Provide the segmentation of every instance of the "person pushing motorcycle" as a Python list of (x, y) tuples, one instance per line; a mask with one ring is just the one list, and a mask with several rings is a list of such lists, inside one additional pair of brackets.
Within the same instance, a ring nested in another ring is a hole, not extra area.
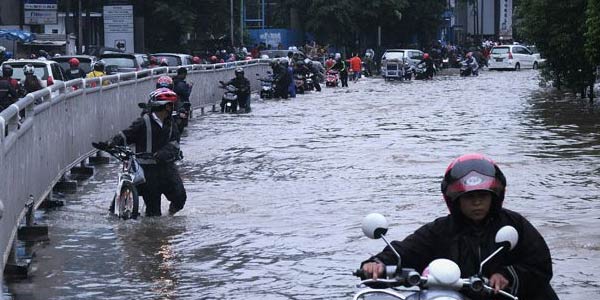
[(129, 127), (113, 137), (109, 142), (93, 143), (96, 148), (109, 148), (113, 145), (122, 145), (135, 144), (136, 152), (151, 153), (153, 158), (137, 158), (144, 172), (146, 182), (138, 186), (146, 206), (146, 216), (161, 216), (161, 195), (165, 195), (170, 202), (168, 213), (172, 215), (184, 208), (187, 197), (183, 183), (174, 161), (180, 160), (182, 157), (179, 145), (180, 134), (171, 116), (174, 104), (177, 100), (177, 95), (168, 88), (159, 88), (150, 93), (149, 100), (146, 105), (150, 110), (133, 122)]
[[(500, 228), (506, 225), (514, 226), (519, 234), (519, 242), (514, 249), (494, 258), (484, 266), (482, 275), (489, 278), (489, 284), (496, 292), (507, 289), (512, 294), (526, 300), (559, 299), (550, 284), (552, 276), (552, 263), (548, 246), (540, 234), (527, 219), (517, 213), (502, 207), (505, 194), (506, 179), (499, 167), (490, 159), (480, 154), (468, 154), (459, 157), (450, 164), (445, 173), (441, 186), (442, 193), (450, 214), (435, 220), (421, 227), (402, 241), (393, 241), (391, 244), (400, 255), (402, 267), (414, 268), (421, 273), (433, 259), (443, 258), (450, 259), (459, 265), (463, 277), (477, 275), (481, 261), (497, 249), (495, 234)], [(390, 248), (386, 247), (383, 251), (362, 263), (361, 268), (370, 277), (375, 279), (383, 276), (384, 265), (397, 265), (398, 259)], [(482, 296), (468, 294), (474, 300)]]

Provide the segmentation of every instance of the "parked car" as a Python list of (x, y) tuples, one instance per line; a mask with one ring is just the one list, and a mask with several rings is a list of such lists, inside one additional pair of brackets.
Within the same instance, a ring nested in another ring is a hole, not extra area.
[(152, 56), (156, 58), (159, 63), (162, 59), (166, 59), (168, 66), (174, 66), (191, 65), (193, 64), (192, 60), (193, 56), (187, 54), (173, 53), (155, 53), (149, 55)]
[(92, 67), (96, 60), (96, 57), (87, 55), (64, 55), (66, 56), (54, 57), (50, 59), (57, 62), (58, 62), (62, 68), (65, 72), (69, 70), (70, 69), (69, 60), (72, 58), (76, 58), (78, 59), (80, 63), (80, 67), (86, 74), (92, 71)]
[(13, 74), (12, 78), (19, 80), (22, 84), (24, 82), (25, 76), (23, 71), (23, 67), (28, 64), (33, 65), (35, 69), (34, 73), (42, 82), (42, 86), (45, 87), (52, 85), (56, 82), (61, 81), (65, 81), (65, 76), (61, 67), (58, 62), (52, 60), (22, 59), (17, 60), (10, 60), (6, 61), (1, 65), (10, 65), (13, 69)]
[(139, 71), (148, 67), (149, 63), (148, 55), (144, 54), (124, 53), (104, 53), (99, 58), (105, 63), (106, 73), (110, 75), (110, 74), (126, 72)]
[(539, 55), (540, 54), (534, 54), (531, 50), (524, 46), (520, 45), (500, 45), (492, 48), (489, 61), (488, 62), (488, 68), (491, 70), (507, 69), (512, 70), (519, 70), (522, 68), (528, 68), (537, 69), (543, 61)]

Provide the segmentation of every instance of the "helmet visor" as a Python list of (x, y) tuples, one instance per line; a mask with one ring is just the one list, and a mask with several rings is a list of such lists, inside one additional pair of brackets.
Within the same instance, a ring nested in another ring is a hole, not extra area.
[(495, 177), (497, 171), (493, 163), (485, 161), (479, 160), (465, 160), (467, 161), (462, 161), (454, 165), (446, 176), (446, 181), (450, 183), (460, 179), (464, 177), (471, 172), (476, 172), (482, 175), (491, 177)]
[(492, 192), (496, 196), (500, 196), (499, 192), (500, 193), (503, 188), (503, 186), (501, 182), (493, 176), (482, 175), (475, 171), (472, 171), (465, 176), (450, 184), (447, 189), (446, 194), (450, 199), (455, 200), (463, 194), (467, 192), (480, 190), (484, 190)]

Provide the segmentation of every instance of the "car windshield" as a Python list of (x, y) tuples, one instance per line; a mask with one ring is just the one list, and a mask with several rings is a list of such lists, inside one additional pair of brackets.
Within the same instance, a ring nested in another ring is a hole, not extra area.
[(111, 65), (115, 65), (122, 68), (135, 68), (135, 60), (134, 58), (116, 57), (105, 57), (101, 59), (107, 66)]
[[(48, 67), (44, 64), (33, 64), (34, 68), (34, 74), (38, 78), (42, 80), (47, 80), (49, 75), (48, 72)], [(13, 74), (12, 78), (18, 79), (20, 81), (24, 81), (22, 80), (26, 77), (25, 76), (23, 72), (23, 67), (28, 63), (13, 63), (9, 64), (13, 67)]]
[(402, 52), (388, 52), (386, 53), (385, 54), (385, 59), (389, 60), (394, 59), (403, 59), (404, 57), (404, 53)]
[(177, 66), (181, 65), (181, 63), (179, 57), (175, 56), (169, 56), (155, 55), (154, 57), (156, 58), (159, 63), (164, 59), (167, 61), (168, 66)]
[(509, 53), (510, 49), (509, 47), (496, 47), (492, 49), (491, 53), (494, 54), (504, 54)]

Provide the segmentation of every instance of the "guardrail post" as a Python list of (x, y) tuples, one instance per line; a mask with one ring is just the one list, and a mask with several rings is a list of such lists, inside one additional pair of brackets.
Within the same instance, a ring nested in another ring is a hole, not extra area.
[(48, 225), (39, 225), (35, 223), (35, 215), (33, 195), (30, 195), (29, 201), (26, 203), (27, 211), (25, 218), (25, 226), (21, 226), (18, 230), (18, 239), (23, 241), (32, 242), (48, 240)]
[(96, 165), (107, 164), (110, 162), (110, 158), (106, 156), (102, 156), (101, 151), (98, 151), (95, 156), (90, 156), (89, 159), (89, 164), (92, 165)]
[(85, 160), (81, 162), (79, 167), (75, 167), (71, 168), (71, 178), (78, 180), (83, 180), (93, 176), (94, 172), (94, 168), (87, 165), (86, 166)]
[(39, 207), (40, 208), (45, 209), (49, 209), (57, 207), (61, 207), (64, 206), (64, 202), (65, 201), (61, 200), (54, 199), (53, 194), (54, 193), (50, 192), (43, 201)]
[(7, 262), (4, 269), (4, 275), (9, 278), (27, 278), (29, 272), (31, 259), (19, 259), (17, 252), (18, 246), (17, 239), (14, 239)]
[(56, 183), (56, 184), (53, 188), (54, 191), (66, 193), (76, 193), (77, 189), (77, 183), (76, 181), (67, 179), (67, 178), (63, 175), (60, 181)]

